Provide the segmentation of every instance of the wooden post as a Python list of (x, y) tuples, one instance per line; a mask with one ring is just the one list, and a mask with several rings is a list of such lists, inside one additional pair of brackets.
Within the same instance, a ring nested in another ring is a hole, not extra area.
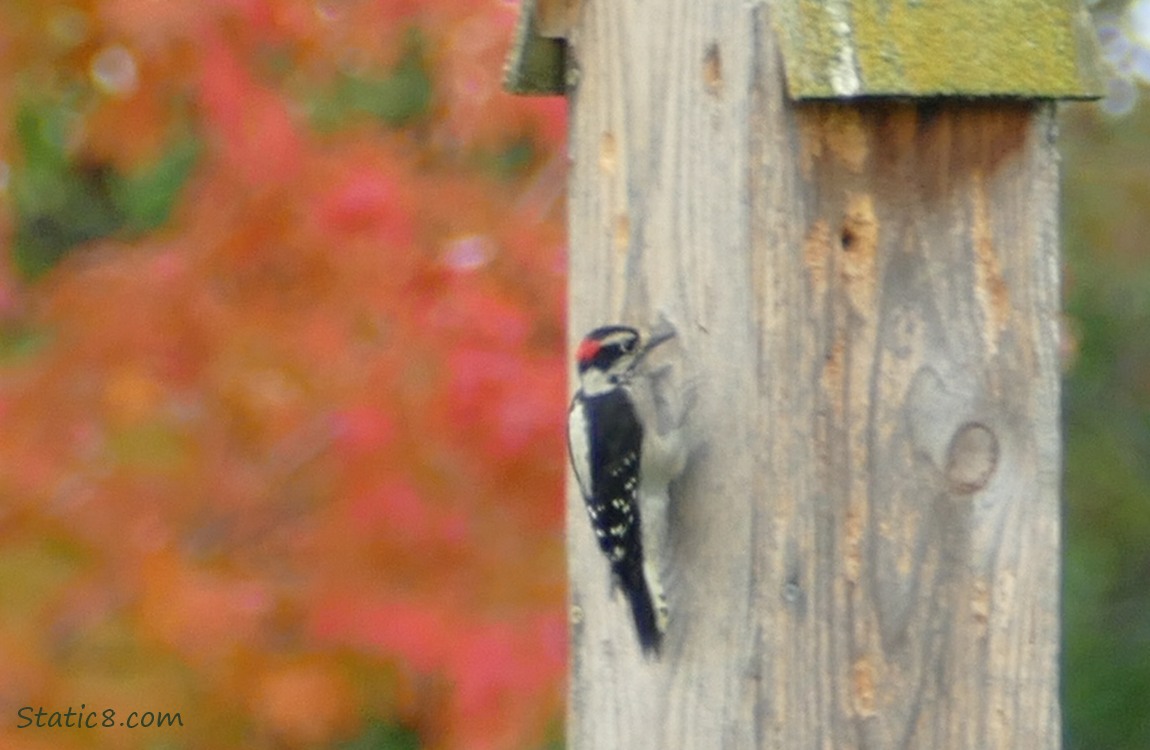
[(766, 5), (682, 0), (675, 2), (590, 2), (571, 42), (578, 82), (571, 96), (571, 338), (604, 321), (650, 323), (662, 309), (674, 319), (700, 395), (693, 426), (707, 445), (673, 500), (669, 570), (671, 624), (664, 659), (647, 663), (640, 657), (621, 596), (611, 601), (604, 567), (574, 487), (569, 498), (572, 603), (581, 615), (573, 629), (568, 745), (572, 748), (1058, 748), (1061, 734), (1058, 699), (1059, 511), (1057, 174), (1052, 107), (1046, 104), (789, 104)]
[[(523, 48), (512, 59), (508, 80), (516, 91), (570, 95), (570, 342), (601, 323), (650, 324), (665, 313), (680, 329), (680, 371), (698, 394), (690, 430), (704, 445), (673, 494), (666, 571), (671, 623), (661, 659), (642, 659), (622, 596), (613, 596), (574, 483), (568, 491), (572, 626), (568, 745), (571, 749), (1059, 748), (1061, 731), (1058, 698), (1059, 490), (1060, 486), (1057, 177), (1052, 98), (1086, 95), (1070, 9), (1060, 0), (913, 3), (774, 0), (538, 0), (541, 17), (567, 19), (572, 26), (536, 23), (529, 0), (519, 42), (552, 45), (563, 74), (529, 72)], [(1035, 19), (1041, 41), (1019, 45), (1009, 34), (1030, 34), (1027, 19)], [(795, 102), (807, 96), (840, 101)]]

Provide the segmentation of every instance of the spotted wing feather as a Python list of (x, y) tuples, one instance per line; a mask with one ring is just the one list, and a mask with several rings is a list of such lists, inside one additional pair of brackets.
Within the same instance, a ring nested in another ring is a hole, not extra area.
[[(613, 574), (625, 593), (631, 606), (641, 644), (646, 652), (657, 652), (662, 638), (653, 595), (645, 575), (639, 504), (639, 487), (643, 430), (629, 396), (622, 387), (592, 396), (576, 397), (569, 412), (569, 451), (572, 463), (599, 546), (610, 562)], [(576, 435), (584, 429), (589, 437), (588, 441), (577, 440)], [(586, 454), (576, 446), (587, 445)]]

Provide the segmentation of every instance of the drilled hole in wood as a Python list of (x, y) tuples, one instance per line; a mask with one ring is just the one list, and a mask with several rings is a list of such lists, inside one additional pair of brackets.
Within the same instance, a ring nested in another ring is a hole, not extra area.
[(849, 252), (854, 249), (857, 238), (853, 230), (849, 227), (844, 227), (840, 236), (840, 243), (843, 251)]

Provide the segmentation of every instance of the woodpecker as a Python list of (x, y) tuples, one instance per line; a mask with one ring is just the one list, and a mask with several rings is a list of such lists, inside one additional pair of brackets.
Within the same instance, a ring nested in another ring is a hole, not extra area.
[(658, 572), (660, 559), (658, 545), (664, 537), (667, 485), (683, 468), (684, 459), (676, 441), (658, 434), (653, 415), (642, 414), (648, 401), (636, 398), (636, 389), (645, 379), (636, 377), (638, 367), (649, 352), (675, 335), (673, 331), (648, 337), (645, 343), (636, 329), (618, 324), (595, 328), (583, 338), (575, 353), (579, 384), (568, 411), (568, 454), (600, 549), (608, 559), (613, 578), (629, 602), (641, 647), (646, 655), (658, 655), (667, 624), (668, 610)]

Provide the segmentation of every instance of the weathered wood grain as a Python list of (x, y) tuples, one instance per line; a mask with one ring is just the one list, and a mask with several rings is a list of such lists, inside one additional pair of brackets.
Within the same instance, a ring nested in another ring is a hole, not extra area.
[(1057, 689), (1060, 444), (1059, 434), (1057, 184), (1052, 106), (1038, 103), (853, 102), (793, 105), (787, 102), (768, 3), (706, 0), (586, 0), (569, 42), (575, 85), (571, 93), (570, 317), (571, 341), (595, 324), (618, 320), (647, 325), (663, 310), (679, 325), (682, 366), (698, 390), (692, 430), (706, 441), (673, 497), (668, 568), (671, 624), (662, 660), (641, 659), (621, 595), (614, 597), (574, 486), (569, 493), (569, 546), (573, 624), (568, 747), (585, 748), (1058, 748), (1061, 734)]

